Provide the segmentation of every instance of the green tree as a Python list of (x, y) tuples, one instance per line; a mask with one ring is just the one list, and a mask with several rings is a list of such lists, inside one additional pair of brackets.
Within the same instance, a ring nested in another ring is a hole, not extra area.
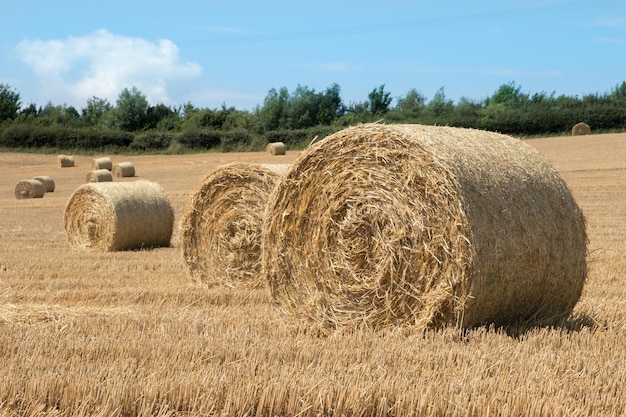
[(137, 87), (132, 87), (132, 89), (124, 88), (120, 94), (116, 102), (116, 106), (113, 111), (108, 113), (112, 115), (108, 122), (111, 127), (126, 131), (138, 131), (144, 128), (147, 124), (147, 112), (149, 105), (146, 97)]
[(104, 115), (112, 109), (112, 106), (108, 100), (104, 98), (93, 96), (87, 100), (87, 104), (85, 108), (82, 108), (82, 118), (84, 126), (96, 126), (100, 125)]
[(452, 100), (447, 98), (444, 91), (444, 87), (441, 87), (435, 94), (429, 102), (426, 107), (426, 112), (431, 121), (436, 122), (442, 124), (446, 121), (445, 119), (453, 112), (454, 108), (454, 104)]
[(5, 84), (0, 84), (0, 122), (7, 120), (12, 120), (16, 118), (21, 105), (20, 99), (20, 95), (16, 91), (12, 90), (10, 86)]
[(286, 121), (288, 116), (287, 111), (287, 106), (289, 98), (289, 93), (286, 87), (282, 87), (279, 91), (274, 88), (270, 90), (265, 98), (262, 107), (257, 111), (262, 131), (269, 131), (286, 127)]
[(413, 88), (404, 95), (396, 100), (395, 111), (400, 119), (409, 120), (417, 119), (425, 108), (426, 97)]
[(384, 91), (385, 84), (383, 84), (378, 87), (373, 89), (368, 96), (368, 111), (373, 115), (377, 116), (386, 114), (389, 110), (389, 108), (393, 99), (391, 97), (391, 93)]

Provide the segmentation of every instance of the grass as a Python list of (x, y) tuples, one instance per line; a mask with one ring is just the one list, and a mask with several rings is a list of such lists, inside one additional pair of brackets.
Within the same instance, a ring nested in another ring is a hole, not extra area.
[[(415, 333), (409, 329), (357, 330), (321, 336), (312, 328), (288, 328), (276, 312), (266, 291), (231, 288), (206, 289), (191, 283), (176, 236), (171, 247), (145, 251), (102, 253), (75, 252), (68, 246), (62, 223), (64, 205), (75, 188), (82, 183), (91, 163), (91, 156), (76, 156), (76, 168), (57, 168), (56, 155), (0, 153), (0, 392), (0, 416), (330, 416), (623, 416), (626, 412), (626, 290), (626, 199), (626, 134), (612, 134), (527, 140), (557, 166), (588, 218), (590, 277), (572, 318), (555, 327), (478, 328), (461, 334), (452, 329)], [(112, 160), (132, 159), (139, 178), (160, 182), (172, 201), (178, 223), (193, 189), (211, 168), (232, 161), (287, 163), (296, 157), (295, 151), (277, 158), (260, 152), (243, 154), (112, 156)], [(41, 199), (16, 200), (12, 191), (17, 180), (50, 174), (58, 188)]]

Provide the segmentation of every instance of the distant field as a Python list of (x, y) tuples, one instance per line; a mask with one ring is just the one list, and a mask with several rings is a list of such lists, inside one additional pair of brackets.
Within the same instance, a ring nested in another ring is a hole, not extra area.
[[(84, 182), (94, 157), (75, 156), (76, 167), (58, 168), (56, 155), (0, 153), (0, 416), (175, 415), (251, 416), (256, 415), (313, 416), (323, 415), (364, 416), (626, 416), (626, 167), (626, 133), (526, 140), (556, 165), (586, 215), (589, 238), (589, 279), (573, 317), (559, 329), (536, 328), (516, 338), (490, 328), (475, 329), (462, 339), (452, 328), (419, 334), (391, 329), (383, 332), (353, 331), (323, 337), (305, 329), (288, 328), (274, 311), (267, 291), (224, 288), (205, 289), (192, 282), (183, 260), (177, 227), (190, 195), (207, 172), (223, 163), (242, 161), (283, 164), (293, 162), (298, 152), (276, 157), (262, 152), (163, 156), (107, 155), (115, 162), (132, 161), (138, 176), (115, 181), (153, 180), (161, 184), (171, 200), (176, 218), (172, 247), (152, 250), (108, 253), (74, 251), (68, 244), (63, 226), (64, 206), (75, 189)], [(39, 199), (16, 200), (13, 193), (17, 182), (46, 174), (55, 180), (56, 190)]]

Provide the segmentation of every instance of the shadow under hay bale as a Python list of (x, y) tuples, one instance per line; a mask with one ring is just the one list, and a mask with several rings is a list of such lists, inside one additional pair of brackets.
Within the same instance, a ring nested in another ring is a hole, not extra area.
[(109, 171), (112, 171), (113, 163), (112, 165), (112, 160), (108, 157), (100, 157), (102, 158), (97, 158), (92, 161), (92, 169), (95, 170), (105, 169)]
[(572, 136), (587, 135), (591, 134), (591, 130), (589, 125), (583, 122), (582, 122), (575, 124), (572, 129)]
[(365, 124), (335, 133), (301, 153), (274, 189), (263, 224), (262, 270), (278, 308), (288, 320), (312, 322), (321, 327), (412, 325), (421, 328), (453, 325), (466, 328), (487, 324), (503, 325), (523, 319), (545, 320), (569, 315), (581, 294), (586, 276), (586, 233), (584, 216), (558, 172), (531, 147), (512, 137), (490, 132), (447, 127)]
[(224, 285), (231, 286), (242, 284), (251, 287), (257, 287), (265, 284), (260, 274), (261, 241), (261, 223), (271, 192), (289, 165), (269, 165), (238, 163), (231, 163), (217, 168), (206, 175), (195, 190), (181, 220), (181, 240), (183, 255), (194, 280), (207, 285)]
[(114, 164), (112, 172), (113, 176), (118, 177), (134, 177), (136, 174), (134, 165), (130, 162), (120, 162), (122, 163)]
[(107, 183), (92, 183), (84, 184), (76, 189), (66, 205), (64, 213), (64, 225), (69, 242), (76, 249), (104, 251), (117, 251), (169, 246), (173, 228), (174, 214), (171, 204), (163, 189), (157, 183), (146, 181)]
[(35, 179), (31, 180), (22, 180), (17, 183), (14, 191), (16, 199), (23, 199), (42, 198), (45, 193), (45, 186), (39, 181)]
[(38, 176), (33, 179), (40, 181), (44, 186), (45, 193), (50, 192), (54, 192), (56, 187), (54, 180), (49, 176)]
[(89, 172), (86, 176), (86, 182), (109, 182), (113, 181), (112, 172), (106, 169), (98, 169)]
[(58, 163), (59, 167), (63, 168), (68, 167), (73, 167), (75, 166), (75, 162), (73, 156), (63, 155), (59, 155), (58, 158)]
[(266, 152), (272, 155), (285, 155), (286, 153), (286, 145), (282, 142), (275, 142), (267, 144), (266, 148)]

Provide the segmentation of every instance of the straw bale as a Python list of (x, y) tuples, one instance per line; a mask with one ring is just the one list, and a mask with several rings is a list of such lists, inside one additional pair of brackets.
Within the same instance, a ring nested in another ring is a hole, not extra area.
[(286, 147), (284, 143), (282, 142), (275, 142), (267, 144), (266, 148), (266, 152), (270, 153), (272, 155), (285, 155), (286, 153)]
[(92, 169), (94, 170), (105, 169), (109, 171), (111, 171), (113, 166), (112, 161), (109, 157), (100, 157), (102, 158), (97, 158), (93, 159), (92, 164)]
[(75, 190), (66, 205), (64, 213), (64, 225), (70, 245), (77, 249), (97, 251), (116, 251), (169, 246), (174, 222), (174, 213), (169, 200), (161, 186), (149, 181), (117, 182), (83, 184)]
[(112, 172), (115, 177), (135, 177), (135, 168), (132, 162), (121, 162), (114, 165)]
[(113, 181), (112, 172), (106, 169), (98, 169), (89, 172), (86, 177), (86, 182), (109, 182)]
[(63, 155), (58, 155), (58, 163), (59, 167), (63, 168), (66, 167), (73, 167), (75, 166), (75, 162), (73, 156)]
[(591, 134), (591, 130), (589, 125), (583, 122), (582, 122), (575, 124), (572, 129), (572, 136), (584, 135), (588, 135)]
[(22, 180), (17, 183), (15, 189), (15, 195), (16, 199), (21, 199), (42, 198), (45, 193), (45, 186), (39, 181), (35, 179), (30, 180)]
[(530, 146), (509, 136), (477, 130), (434, 126), (365, 124), (338, 132), (304, 150), (286, 172), (271, 195), (262, 230), (262, 270), (276, 305), (288, 320), (313, 322), (321, 328), (335, 328), (348, 325), (366, 325), (375, 328), (391, 325), (414, 325), (419, 328), (457, 326), (465, 328), (488, 324), (505, 325), (521, 320), (544, 323), (569, 315), (581, 294), (586, 275), (586, 233), (584, 216), (558, 172)]
[(211, 286), (216, 285), (257, 287), (265, 283), (260, 275), (260, 250), (261, 223), (267, 204), (269, 196), (287, 166), (282, 164), (271, 165), (240, 163), (232, 163), (217, 168), (206, 175), (193, 193), (181, 220), (181, 242), (184, 258), (194, 281)]
[(54, 192), (55, 188), (55, 181), (49, 176), (38, 176), (33, 179), (40, 181), (44, 186), (45, 192)]

